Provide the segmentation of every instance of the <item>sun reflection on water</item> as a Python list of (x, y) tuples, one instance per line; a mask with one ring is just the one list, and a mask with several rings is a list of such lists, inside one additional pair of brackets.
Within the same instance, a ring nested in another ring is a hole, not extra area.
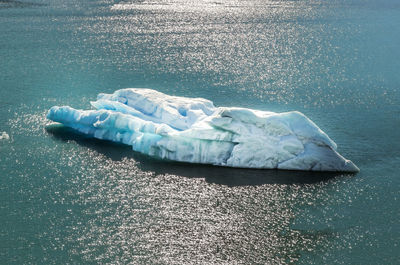
[[(322, 263), (326, 259), (344, 263), (343, 256), (353, 257), (352, 248), (379, 253), (394, 251), (393, 238), (385, 234), (393, 231), (398, 219), (389, 214), (396, 206), (395, 178), (385, 178), (382, 172), (395, 177), (398, 149), (394, 141), (385, 141), (384, 132), (394, 139), (397, 109), (380, 111), (389, 105), (398, 106), (397, 80), (385, 74), (396, 70), (373, 71), (380, 51), (368, 50), (373, 40), (377, 41), (381, 50), (389, 49), (394, 59), (397, 50), (393, 42), (381, 43), (380, 27), (360, 25), (359, 9), (335, 9), (335, 1), (255, 1), (128, 1), (99, 5), (98, 9), (65, 11), (43, 17), (34, 15), (28, 24), (18, 12), (23, 35), (34, 43), (20, 41), (9, 44), (17, 47), (2, 54), (14, 68), (3, 67), (5, 87), (15, 88), (10, 80), (19, 79), (24, 80), (12, 96), (3, 99), (7, 113), (0, 121), (11, 140), (1, 141), (0, 171), (8, 173), (1, 176), (3, 209), (8, 215), (2, 221), (8, 240), (2, 247), (16, 263), (42, 263), (56, 259), (55, 263), (164, 264), (253, 264)], [(170, 163), (150, 159), (132, 152), (131, 148), (86, 138), (61, 127), (50, 127), (45, 117), (48, 108), (59, 103), (81, 108), (98, 93), (135, 85), (148, 86), (170, 94), (212, 99), (217, 104), (270, 109), (278, 105), (284, 112), (301, 106), (313, 108), (310, 113), (338, 135), (346, 152), (359, 161), (367, 174), (357, 176), (232, 169)], [(11, 26), (5, 33), (14, 38), (17, 34)], [(344, 106), (365, 110), (349, 112)], [(368, 30), (380, 36), (374, 39)], [(379, 112), (372, 109), (379, 104)], [(18, 101), (29, 102), (21, 106)], [(327, 106), (338, 107), (331, 111)]]

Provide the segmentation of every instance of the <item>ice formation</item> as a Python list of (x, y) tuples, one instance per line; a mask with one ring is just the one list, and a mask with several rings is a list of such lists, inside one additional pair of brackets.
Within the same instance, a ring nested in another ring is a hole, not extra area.
[(201, 163), (233, 167), (323, 171), (338, 171), (355, 172), (360, 171), (355, 164), (341, 156), (336, 150), (336, 144), (306, 116), (297, 111), (282, 113), (278, 113), (233, 107), (215, 107), (211, 101), (200, 98), (190, 98), (170, 96), (154, 90), (132, 88), (118, 90), (111, 94), (99, 94), (97, 100), (91, 103), (96, 110), (79, 110), (66, 106), (55, 106), (50, 109), (47, 116), (50, 120), (62, 123), (66, 126), (71, 127), (82, 133), (101, 139), (124, 143), (132, 146), (133, 150), (144, 154), (163, 159), (194, 163)]

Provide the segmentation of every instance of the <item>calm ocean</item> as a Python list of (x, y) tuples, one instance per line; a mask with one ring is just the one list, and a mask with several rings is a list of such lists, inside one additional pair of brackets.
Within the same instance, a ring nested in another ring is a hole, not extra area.
[[(400, 264), (400, 172), (400, 0), (300, 0), (294, 1), (264, 0), (139, 0), (116, 1), (106, 0), (0, 0), (0, 136), (0, 235), (0, 264)], [(132, 152), (130, 147), (86, 138), (62, 127), (47, 129), (46, 111), (53, 105), (69, 105), (76, 108), (90, 108), (89, 101), (95, 99), (97, 94), (127, 87), (148, 87), (169, 94), (210, 99), (218, 106), (236, 106), (275, 111), (299, 110), (308, 116), (338, 144), (338, 151), (362, 170), (356, 175), (263, 170), (246, 170), (163, 162)]]

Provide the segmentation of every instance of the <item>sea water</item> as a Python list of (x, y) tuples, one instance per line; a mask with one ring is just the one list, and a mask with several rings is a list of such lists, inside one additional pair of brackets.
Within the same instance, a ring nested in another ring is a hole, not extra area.
[[(393, 0), (320, 1), (316, 0), (282, 1), (207, 1), (172, 0), (166, 1), (115, 1), (8, 0), (0, 2), (0, 179), (1, 186), (0, 229), (0, 264), (197, 264), (201, 263), (218, 264), (394, 264), (399, 262), (399, 184), (398, 169), (400, 161), (400, 2)], [(69, 105), (75, 108), (90, 108), (89, 102), (100, 92), (110, 93), (125, 87), (147, 87), (171, 95), (208, 98), (218, 106), (233, 106), (279, 112), (297, 110), (308, 116), (339, 145), (338, 151), (357, 165), (361, 171), (356, 175), (267, 170), (247, 170), (164, 162), (133, 152), (130, 147), (87, 138), (65, 127), (50, 125), (44, 116), (52, 105)]]

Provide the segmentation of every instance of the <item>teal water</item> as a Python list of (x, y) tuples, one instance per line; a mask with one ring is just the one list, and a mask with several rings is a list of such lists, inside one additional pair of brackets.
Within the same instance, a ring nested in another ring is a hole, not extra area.
[[(0, 228), (0, 264), (400, 264), (399, 190), (400, 132), (400, 2), (395, 0), (299, 1), (207, 1), (174, 0), (166, 1), (116, 1), (102, 0), (84, 1), (38, 0), (22, 1), (2, 0), (0, 6), (0, 133), (6, 132), (9, 138), (0, 140), (0, 181), (1, 185)], [(132, 152), (129, 147), (86, 138), (62, 127), (47, 128), (46, 111), (54, 104), (86, 109), (99, 92), (110, 92), (124, 87), (149, 87), (168, 94), (211, 99), (217, 106), (237, 106), (276, 111), (300, 110), (315, 122), (338, 144), (340, 153), (353, 161), (362, 171), (357, 175), (261, 170), (245, 170), (162, 162)]]

